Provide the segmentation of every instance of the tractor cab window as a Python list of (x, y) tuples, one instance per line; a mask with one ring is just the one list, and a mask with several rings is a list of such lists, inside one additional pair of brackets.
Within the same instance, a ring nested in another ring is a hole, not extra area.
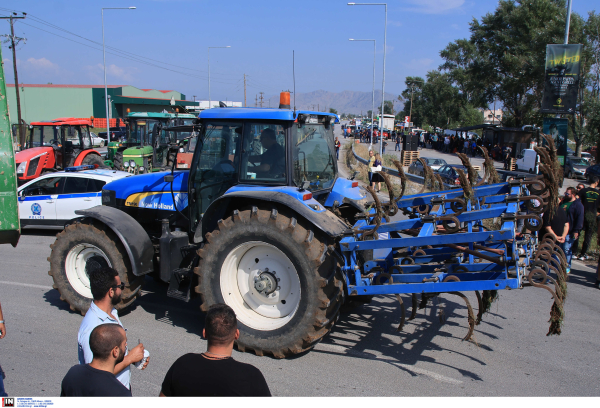
[(93, 145), (90, 134), (89, 129), (87, 126), (77, 126), (76, 129), (79, 133), (81, 137), (81, 143), (83, 149), (91, 149)]
[(285, 130), (283, 125), (262, 123), (250, 123), (245, 127), (244, 138), (244, 145), (242, 151), (242, 168), (240, 180), (249, 181), (255, 180), (270, 183), (286, 183), (286, 145)]
[(292, 137), (293, 145), (292, 149), (293, 153), (293, 179), (296, 186), (300, 186), (303, 182), (308, 181), (310, 182), (309, 190), (314, 191), (331, 187), (335, 181), (336, 169), (336, 162), (334, 153), (333, 136), (333, 130), (332, 126), (326, 127), (322, 124), (294, 124)]
[(193, 183), (194, 194), (191, 212), (193, 224), (199, 221), (211, 202), (218, 198), (237, 182), (238, 177), (239, 157), (236, 153), (241, 139), (242, 123), (222, 122), (214, 122), (205, 125), (198, 141), (200, 152), (195, 158), (190, 175)]
[[(30, 148), (44, 146), (42, 145), (48, 144), (49, 140), (52, 139), (50, 136), (48, 141), (44, 141), (44, 126), (33, 126), (30, 130), (30, 137), (27, 141), (26, 148)], [(48, 132), (48, 137), (52, 133), (50, 129)]]

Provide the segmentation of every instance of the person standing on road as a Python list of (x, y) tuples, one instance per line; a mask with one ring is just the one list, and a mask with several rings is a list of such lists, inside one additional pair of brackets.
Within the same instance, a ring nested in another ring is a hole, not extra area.
[(401, 134), (396, 134), (395, 137), (395, 151), (401, 151), (401, 148), (402, 138)]
[(544, 212), (542, 219), (542, 228), (540, 232), (541, 235), (538, 241), (542, 242), (544, 238), (548, 233), (555, 237), (556, 241), (561, 244), (565, 242), (567, 234), (568, 234), (569, 226), (567, 219), (567, 215), (563, 209), (559, 206), (557, 206), (554, 215), (550, 221), (550, 214), (548, 211)]
[(118, 325), (110, 323), (106, 323), (96, 326), (92, 331), (89, 338), (89, 344), (93, 354), (93, 360), (88, 364), (79, 364), (72, 367), (64, 377), (61, 386), (61, 397), (67, 396), (78, 397), (92, 396), (96, 397), (101, 396), (132, 397), (131, 391), (127, 388), (116, 378), (114, 373), (116, 365), (122, 362), (125, 356), (127, 341), (126, 334), (123, 328)]
[(336, 137), (335, 140), (335, 145), (336, 157), (338, 161), (339, 159), (339, 152), (341, 145), (340, 140), (339, 142), (338, 137)]
[(450, 140), (449, 136), (445, 136), (444, 141), (444, 146), (443, 153), (449, 153), (450, 145)]
[[(117, 271), (109, 267), (101, 267), (87, 272), (90, 282), (90, 287), (93, 300), (80, 326), (78, 334), (78, 356), (80, 364), (90, 364), (93, 359), (93, 353), (90, 347), (90, 334), (95, 327), (106, 323), (116, 324), (124, 328), (114, 307), (120, 302), (124, 285), (121, 281)], [(138, 344), (130, 352), (126, 349), (123, 361), (115, 365), (114, 373), (117, 378), (127, 389), (131, 390), (130, 381), (131, 374), (129, 365), (141, 361), (144, 357), (144, 344)], [(149, 357), (142, 368), (145, 369), (149, 361)]]
[(567, 213), (567, 221), (569, 225), (569, 230), (564, 242), (561, 246), (565, 254), (568, 265), (567, 268), (567, 273), (570, 273), (572, 257), (572, 244), (577, 241), (580, 232), (583, 227), (584, 211), (584, 207), (580, 200), (576, 198), (577, 194), (577, 190), (570, 186), (566, 191), (562, 202), (559, 206)]
[(344, 127), (343, 132), (344, 130), (344, 139), (348, 138), (347, 137), (347, 128)]
[[(8, 397), (8, 395), (5, 390), (4, 385), (5, 374), (0, 365), (0, 397)], [(6, 327), (3, 315), (2, 309), (0, 303), (0, 339), (3, 339), (6, 335)]]
[(230, 307), (224, 304), (215, 304), (210, 307), (206, 315), (203, 337), (207, 339), (207, 351), (201, 354), (191, 353), (185, 354), (175, 361), (166, 374), (161, 388), (160, 397), (179, 396), (193, 397), (198, 396), (245, 396), (270, 397), (271, 393), (263, 375), (259, 369), (249, 364), (238, 362), (232, 358), (232, 352), (235, 340), (239, 338), (236, 315)]
[[(590, 258), (587, 254), (593, 233), (597, 230), (598, 205), (600, 204), (600, 191), (598, 191), (599, 178), (596, 176), (592, 176), (590, 187), (584, 189), (582, 184), (580, 190), (578, 184), (578, 195), (584, 207), (584, 220), (583, 225), (584, 237), (582, 247), (579, 256), (575, 256), (575, 259), (582, 260), (586, 260)], [(576, 253), (578, 248), (578, 239), (573, 246), (573, 253)]]

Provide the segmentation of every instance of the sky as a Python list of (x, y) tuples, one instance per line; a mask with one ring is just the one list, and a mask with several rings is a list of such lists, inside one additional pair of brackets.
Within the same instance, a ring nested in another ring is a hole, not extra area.
[[(348, 6), (347, 2), (335, 0), (272, 1), (266, 0), (95, 0), (91, 1), (71, 0), (4, 0), (0, 6), (0, 16), (7, 16), (11, 10), (28, 14), (26, 19), (15, 22), (15, 35), (28, 39), (16, 47), (19, 83), (103, 84), (102, 27), (101, 8), (136, 6), (136, 10), (104, 10), (107, 78), (108, 85), (131, 85), (136, 87), (180, 91), (190, 100), (209, 100), (208, 63), (209, 47), (231, 47), (210, 49), (210, 96), (212, 100), (243, 101), (245, 73), (248, 106), (260, 91), (267, 98), (285, 90), (293, 90), (293, 51), (295, 55), (295, 86), (298, 93), (320, 90), (339, 92), (346, 90), (371, 92), (373, 77), (373, 42), (350, 42), (348, 38), (376, 40), (376, 89), (382, 88), (385, 8), (381, 6)], [(388, 0), (385, 91), (398, 95), (403, 91), (405, 76), (422, 76), (442, 63), (439, 52), (454, 40), (469, 37), (469, 22), (495, 10), (498, 2), (494, 0)], [(597, 0), (573, 0), (573, 11), (585, 16), (592, 10), (600, 11)], [(11, 51), (6, 43), (1, 45), (7, 83), (14, 82)], [(10, 24), (3, 19), (0, 23), (0, 34), (10, 34)]]

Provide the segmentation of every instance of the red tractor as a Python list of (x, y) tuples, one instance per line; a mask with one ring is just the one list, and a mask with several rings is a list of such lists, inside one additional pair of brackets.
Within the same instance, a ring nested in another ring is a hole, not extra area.
[(19, 185), (38, 177), (43, 173), (57, 171), (71, 166), (86, 165), (93, 165), (97, 168), (107, 168), (99, 152), (93, 149), (90, 134), (90, 127), (93, 127), (92, 122), (86, 119), (64, 118), (59, 118), (51, 121), (41, 122), (32, 122), (29, 127), (30, 133), (24, 150), (16, 153), (15, 158)]

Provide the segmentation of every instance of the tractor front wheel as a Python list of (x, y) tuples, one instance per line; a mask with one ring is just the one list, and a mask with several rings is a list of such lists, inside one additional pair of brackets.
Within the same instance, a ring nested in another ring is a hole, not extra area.
[(75, 223), (66, 227), (57, 237), (56, 241), (51, 245), (52, 251), (49, 258), (50, 268), (49, 275), (52, 276), (54, 282), (53, 287), (59, 291), (60, 299), (67, 302), (72, 310), (85, 314), (89, 308), (92, 298), (88, 273), (89, 269), (105, 266), (111, 267), (118, 272), (121, 280), (125, 285), (120, 303), (114, 306), (117, 310), (121, 310), (133, 303), (141, 287), (143, 277), (137, 277), (132, 273), (127, 254), (118, 237), (107, 228), (103, 229), (91, 225), (80, 223)]
[(312, 347), (330, 331), (337, 319), (343, 298), (342, 283), (337, 274), (338, 264), (330, 254), (324, 240), (313, 233), (309, 226), (302, 225), (296, 218), (279, 213), (275, 208), (270, 211), (253, 207), (244, 211), (234, 211), (232, 216), (219, 222), (217, 229), (206, 235), (206, 244), (198, 252), (201, 261), (195, 271), (199, 276), (199, 283), (196, 290), (202, 297), (201, 309), (206, 312), (210, 306), (217, 303), (227, 303), (236, 313), (240, 335), (237, 346), (240, 351), (253, 351), (258, 355), (268, 354), (281, 358), (302, 352)]

